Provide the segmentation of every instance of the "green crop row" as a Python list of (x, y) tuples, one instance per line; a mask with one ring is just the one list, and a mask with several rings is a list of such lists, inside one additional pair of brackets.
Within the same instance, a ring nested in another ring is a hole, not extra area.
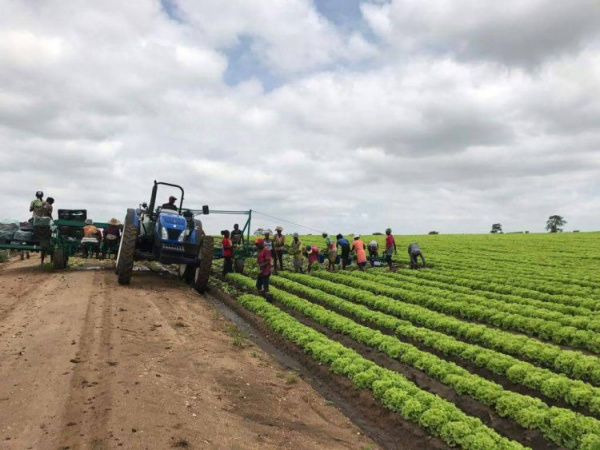
[[(595, 292), (600, 294), (600, 284), (597, 279), (586, 274), (579, 278), (571, 270), (568, 275), (564, 275), (561, 271), (554, 270), (548, 271), (542, 267), (525, 265), (518, 268), (518, 279), (526, 282), (535, 284), (541, 280), (548, 282), (548, 285), (559, 288), (566, 286), (571, 286), (583, 297)], [(464, 271), (476, 274), (483, 272), (487, 274), (511, 272), (514, 270), (514, 261), (506, 262), (491, 261), (481, 258), (475, 264), (461, 261), (455, 259), (438, 265), (443, 271), (456, 270)], [(580, 265), (580, 267), (585, 267), (585, 265)]]
[[(528, 429), (537, 429), (547, 438), (559, 445), (569, 448), (580, 448), (582, 439), (588, 442), (593, 437), (600, 444), (600, 422), (593, 418), (584, 416), (562, 408), (550, 407), (541, 400), (506, 390), (500, 385), (474, 374), (455, 364), (444, 360), (432, 354), (422, 351), (410, 344), (402, 342), (396, 338), (358, 324), (352, 320), (313, 303), (273, 287), (271, 293), (275, 300), (290, 308), (300, 312), (311, 319), (335, 332), (345, 334), (358, 342), (380, 351), (390, 357), (415, 368), (451, 387), (459, 394), (467, 394), (484, 404), (495, 409), (500, 416), (508, 417)], [(247, 289), (254, 289), (254, 283), (252, 279), (239, 275), (234, 275), (229, 277)]]
[(518, 314), (500, 311), (491, 307), (488, 302), (478, 302), (474, 305), (470, 301), (445, 298), (440, 298), (438, 291), (423, 287), (413, 290), (387, 286), (373, 280), (366, 281), (350, 274), (337, 273), (337, 274), (322, 271), (314, 274), (317, 276), (336, 281), (381, 295), (385, 295), (402, 301), (427, 307), (432, 310), (454, 315), (469, 320), (484, 322), (503, 329), (517, 331), (561, 344), (566, 344), (574, 347), (581, 348), (600, 353), (600, 335), (589, 331), (581, 330), (555, 322), (531, 317), (525, 317)]
[(371, 323), (376, 326), (394, 331), (397, 336), (411, 339), (450, 356), (455, 356), (487, 369), (496, 374), (504, 376), (511, 381), (536, 390), (550, 398), (564, 401), (569, 404), (587, 409), (593, 414), (600, 415), (600, 389), (582, 381), (571, 379), (562, 374), (558, 375), (550, 371), (501, 353), (463, 342), (439, 332), (415, 326), (409, 322), (384, 313), (371, 310), (365, 306), (350, 302), (306, 285), (285, 278), (274, 277), (272, 284), (294, 293), (305, 296), (327, 306), (349, 314), (361, 321)]
[[(461, 267), (454, 265), (442, 268), (441, 272), (448, 275), (461, 277), (490, 286), (487, 289), (508, 290), (517, 295), (529, 296), (542, 300), (547, 299), (557, 301), (573, 302), (573, 304), (580, 303), (582, 307), (587, 303), (589, 303), (590, 297), (600, 298), (600, 295), (596, 288), (584, 288), (572, 286), (563, 283), (557, 284), (547, 280), (542, 280), (538, 279), (537, 281), (525, 279), (518, 275), (507, 275), (513, 271), (508, 268), (506, 274), (496, 265), (493, 269), (483, 271), (482, 268)], [(510, 285), (506, 285), (506, 279), (510, 279)]]
[(589, 381), (596, 385), (600, 385), (600, 359), (594, 356), (589, 356), (577, 351), (564, 350), (557, 346), (535, 340), (526, 336), (521, 336), (477, 324), (462, 321), (453, 317), (432, 311), (420, 306), (397, 301), (391, 298), (380, 295), (376, 295), (368, 291), (350, 287), (348, 283), (343, 280), (337, 280), (345, 285), (329, 281), (321, 278), (332, 274), (319, 272), (319, 279), (314, 276), (286, 273), (282, 273), (280, 276), (308, 285), (348, 300), (366, 305), (377, 310), (385, 312), (409, 321), (415, 324), (456, 336), (467, 341), (479, 344), (520, 358), (524, 358), (574, 378)]
[(377, 274), (383, 275), (396, 280), (404, 279), (421, 284), (461, 293), (473, 294), (476, 289), (477, 294), (488, 299), (497, 300), (509, 303), (516, 303), (539, 307), (549, 310), (555, 311), (574, 316), (584, 316), (586, 319), (593, 314), (596, 321), (600, 319), (599, 311), (594, 311), (590, 308), (579, 306), (574, 306), (560, 302), (544, 300), (539, 300), (518, 295), (510, 286), (506, 286), (500, 289), (501, 293), (489, 288), (489, 284), (484, 282), (467, 279), (457, 276), (445, 275), (439, 272), (425, 271), (399, 271), (392, 273), (377, 270)]
[[(522, 299), (516, 300), (512, 299), (508, 300), (491, 301), (486, 297), (472, 292), (465, 292), (455, 288), (445, 286), (441, 287), (437, 285), (432, 286), (431, 283), (424, 283), (422, 279), (404, 278), (396, 273), (387, 273), (387, 277), (382, 271), (360, 272), (355, 273), (361, 278), (376, 281), (387, 286), (420, 291), (426, 288), (428, 294), (434, 295), (454, 301), (466, 301), (471, 304), (484, 306), (489, 311), (493, 310), (516, 314), (521, 316), (537, 318), (549, 321), (554, 321), (564, 325), (586, 330), (596, 333), (600, 332), (600, 316), (591, 316), (588, 309), (588, 316), (579, 316), (575, 317), (562, 312), (548, 310), (554, 306), (541, 301)], [(600, 335), (595, 336), (600, 340)]]
[[(376, 399), (387, 408), (400, 414), (404, 419), (417, 423), (431, 434), (439, 437), (450, 446), (459, 446), (465, 449), (481, 450), (494, 449), (520, 449), (525, 448), (520, 444), (503, 437), (476, 418), (467, 415), (453, 404), (437, 396), (422, 390), (398, 373), (380, 367), (360, 355), (356, 352), (326, 337), (313, 329), (302, 324), (292, 317), (255, 295), (242, 295), (237, 299), (240, 304), (258, 315), (276, 332), (299, 346), (317, 361), (330, 367), (334, 373), (348, 377), (354, 384), (357, 389), (370, 389)], [(582, 448), (592, 448), (596, 440), (591, 434), (582, 440)]]

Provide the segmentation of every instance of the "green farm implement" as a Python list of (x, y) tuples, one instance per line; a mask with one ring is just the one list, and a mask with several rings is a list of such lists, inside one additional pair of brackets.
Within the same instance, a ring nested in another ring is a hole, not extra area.
[[(83, 236), (83, 227), (86, 225), (84, 221), (65, 219), (60, 219), (52, 221), (49, 218), (35, 219), (32, 225), (32, 231), (28, 232), (28, 236), (27, 240), (17, 240), (13, 239), (9, 242), (0, 244), (0, 250), (9, 250), (41, 253), (43, 263), (46, 256), (50, 256), (53, 265), (55, 269), (63, 269), (67, 267), (69, 257), (73, 256), (79, 252), (81, 248), (81, 240)], [(107, 228), (110, 224), (94, 222), (94, 225), (100, 229)]]

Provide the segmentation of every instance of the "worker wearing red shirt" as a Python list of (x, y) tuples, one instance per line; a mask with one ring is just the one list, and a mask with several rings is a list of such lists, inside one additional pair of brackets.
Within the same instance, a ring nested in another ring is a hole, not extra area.
[(271, 264), (272, 258), (270, 249), (266, 249), (264, 243), (264, 239), (258, 238), (255, 243), (258, 249), (257, 260), (259, 268), (259, 273), (257, 278), (256, 287), (260, 294), (262, 294), (269, 302), (271, 299), (269, 292), (269, 283), (271, 272)]
[(317, 246), (313, 246), (307, 245), (303, 253), (307, 256), (308, 260), (308, 265), (307, 272), (310, 272), (311, 268), (312, 267), (314, 263), (318, 263), (319, 257), (319, 250)]
[(223, 267), (223, 276), (229, 273), (233, 272), (233, 246), (232, 242), (229, 238), (230, 234), (228, 230), (224, 230), (223, 233), (222, 245), (224, 262)]
[(394, 272), (395, 271), (392, 266), (392, 254), (397, 253), (397, 249), (394, 237), (390, 228), (385, 229), (386, 237), (386, 261), (388, 264), (390, 271)]

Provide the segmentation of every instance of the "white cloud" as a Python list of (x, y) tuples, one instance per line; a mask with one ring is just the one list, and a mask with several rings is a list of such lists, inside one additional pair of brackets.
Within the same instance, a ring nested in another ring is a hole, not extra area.
[[(468, 21), (456, 21), (459, 13), (445, 3), (399, 2), (363, 6), (366, 19), (377, 35), (375, 41), (360, 28), (342, 31), (318, 13), (311, 1), (248, 2), (179, 1), (180, 22), (170, 19), (157, 2), (143, 0), (124, 3), (108, 2), (80, 5), (74, 2), (11, 3), (12, 17), (0, 17), (0, 217), (26, 217), (30, 198), (38, 188), (55, 197), (57, 207), (87, 208), (96, 220), (122, 216), (127, 208), (148, 200), (153, 179), (182, 183), (190, 206), (208, 204), (215, 209), (256, 209), (322, 230), (365, 233), (391, 226), (397, 233), (437, 231), (487, 231), (491, 223), (501, 221), (507, 229), (542, 230), (548, 214), (563, 213), (573, 228), (595, 229), (599, 202), (596, 179), (600, 163), (600, 123), (600, 53), (591, 27), (556, 33), (538, 55), (545, 31), (535, 28), (531, 49), (515, 50), (509, 37), (490, 47), (490, 40), (473, 41), (493, 22), (493, 11), (499, 13), (498, 26), (517, 29), (540, 10), (540, 2), (507, 4), (514, 17), (464, 1)], [(247, 37), (261, 70), (280, 78), (282, 85), (268, 91), (257, 77), (231, 87), (223, 81), (229, 62), (226, 51)], [(235, 218), (211, 216), (204, 221), (210, 231), (218, 231)], [(272, 220), (257, 217), (256, 226), (273, 226)], [(565, 22), (588, 24), (579, 13)], [(548, 14), (553, 17), (564, 9), (551, 5)], [(409, 21), (401, 16), (409, 8)]]

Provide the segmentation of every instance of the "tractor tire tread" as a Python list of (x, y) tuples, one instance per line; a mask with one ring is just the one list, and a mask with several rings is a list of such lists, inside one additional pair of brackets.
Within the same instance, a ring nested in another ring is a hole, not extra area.
[(205, 236), (203, 239), (200, 251), (200, 260), (198, 268), (195, 274), (194, 287), (199, 293), (204, 293), (208, 286), (208, 282), (211, 274), (212, 266), (214, 241), (212, 236)]
[(132, 224), (125, 225), (121, 239), (123, 240), (122, 245), (118, 268), (118, 282), (122, 285), (127, 285), (130, 283), (133, 271), (135, 251), (135, 247), (137, 238), (136, 227)]

